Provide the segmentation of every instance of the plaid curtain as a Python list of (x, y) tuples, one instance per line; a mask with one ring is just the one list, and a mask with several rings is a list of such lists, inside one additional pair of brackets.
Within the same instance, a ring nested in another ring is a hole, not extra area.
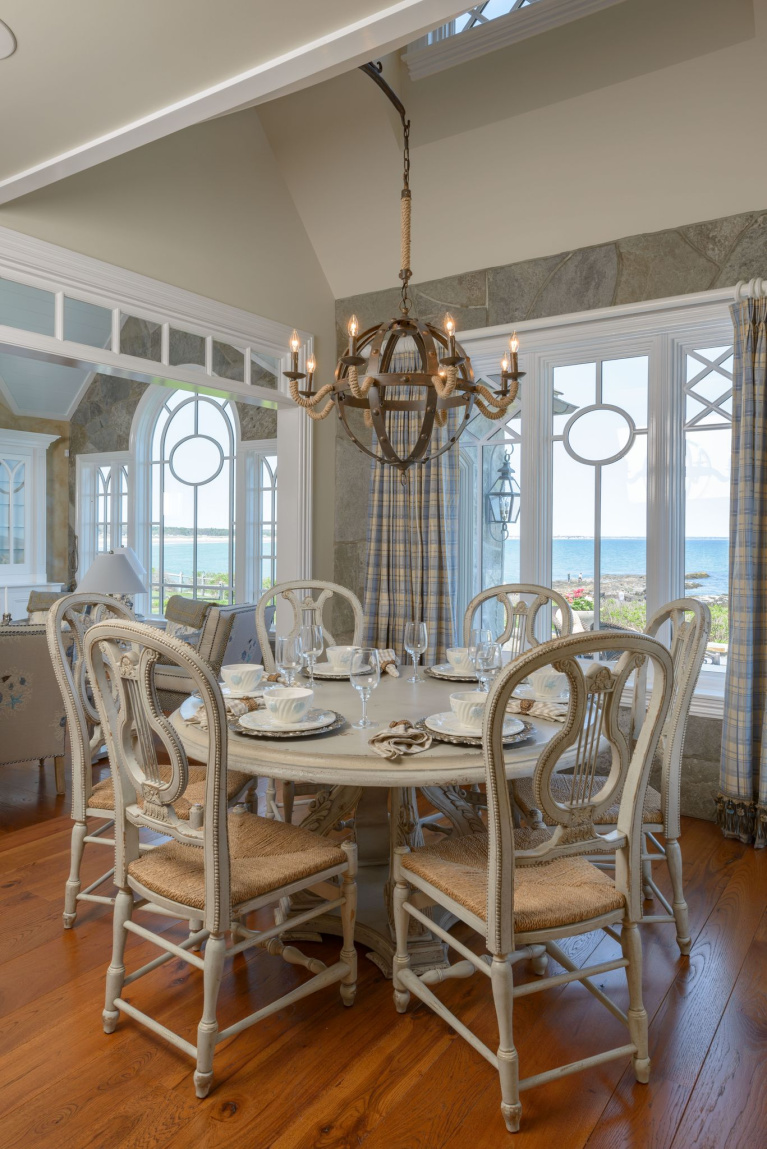
[(718, 820), (725, 837), (736, 837), (759, 848), (767, 845), (767, 299), (749, 299), (732, 306), (735, 336), (732, 412), (732, 455), (730, 519), (729, 644), (727, 667)]
[[(426, 466), (416, 464), (403, 476), (393, 467), (372, 462), (371, 469), (365, 604), (364, 642), (372, 647), (393, 648), (401, 659), (404, 655), (403, 642), (406, 622), (414, 620), (427, 624), (428, 648), (422, 658), (423, 666), (446, 660), (445, 649), (454, 643), (455, 627), (454, 613), (457, 572), (459, 458), (457, 445)], [(409, 452), (421, 429), (420, 413), (396, 412), (390, 413), (388, 427), (392, 445), (401, 458)], [(453, 433), (458, 418), (451, 414), (445, 428), (434, 430), (432, 445), (444, 443), (446, 436)], [(410, 389), (402, 389), (397, 397), (408, 398)]]

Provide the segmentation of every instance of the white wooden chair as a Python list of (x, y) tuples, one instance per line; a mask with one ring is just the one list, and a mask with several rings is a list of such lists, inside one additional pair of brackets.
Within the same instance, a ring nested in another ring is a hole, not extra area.
[[(106, 733), (115, 790), (115, 882), (119, 891), (115, 900), (112, 961), (107, 972), (103, 1026), (111, 1034), (122, 1012), (145, 1025), (196, 1060), (194, 1079), (197, 1097), (205, 1097), (212, 1085), (214, 1048), (221, 1042), (326, 985), (340, 983), (342, 1002), (351, 1006), (356, 990), (356, 953), (354, 945), (356, 846), (346, 842), (338, 844), (297, 827), (239, 810), (227, 811), (227, 725), (225, 707), (215, 674), (188, 645), (136, 622), (106, 622), (90, 627), (85, 637), (85, 655), (102, 726)], [(288, 993), (224, 1029), (218, 1030), (217, 1001), (226, 958), (258, 945), (294, 964), (306, 966), (314, 976)], [(190, 767), (177, 733), (160, 708), (154, 677), (159, 657), (182, 667), (192, 680), (205, 708), (209, 741), (204, 793), (184, 821), (173, 808), (188, 792)], [(122, 997), (123, 988), (172, 958), (180, 958), (203, 972), (203, 1008), (195, 1045)], [(283, 932), (339, 908), (344, 929), (340, 960), (329, 967), (279, 940)], [(319, 896), (315, 905), (264, 930), (248, 930), (241, 921), (249, 913), (309, 888)], [(135, 895), (139, 908), (190, 922), (190, 936), (179, 944), (132, 921)], [(165, 952), (126, 976), (124, 950), (128, 932), (139, 935)], [(138, 832), (142, 826), (171, 838), (144, 855), (139, 853)], [(171, 760), (168, 773), (157, 762), (157, 741)], [(204, 944), (203, 956), (191, 950)]]
[[(688, 907), (684, 895), (680, 819), (681, 775), (685, 735), (691, 702), (705, 654), (711, 623), (710, 611), (707, 605), (691, 598), (682, 598), (663, 605), (649, 620), (644, 633), (656, 638), (664, 627), (670, 628), (669, 645), (674, 671), (672, 700), (660, 740), (661, 791), (648, 784), (643, 807), (643, 891), (646, 900), (658, 899), (664, 909), (662, 913), (642, 913), (640, 923), (675, 923), (678, 947), (683, 955), (690, 954), (691, 944)], [(545, 813), (541, 816), (534, 803), (531, 780), (523, 779), (514, 783), (513, 796), (531, 825), (551, 824)], [(646, 717), (646, 666), (635, 678), (632, 707), (632, 736), (637, 738)], [(668, 902), (652, 876), (652, 864), (663, 861), (667, 863), (672, 889), (672, 904)], [(617, 799), (610, 808), (601, 811), (595, 820), (601, 832), (609, 834), (616, 827), (619, 803)], [(555, 776), (551, 783), (553, 788), (566, 788), (567, 782)], [(664, 844), (658, 840), (657, 834), (663, 834)], [(607, 867), (612, 863), (600, 862)]]
[[(489, 694), (482, 730), (488, 801), (488, 834), (452, 838), (413, 851), (399, 846), (395, 853), (394, 910), (397, 944), (393, 975), (395, 1008), (404, 1013), (412, 993), (440, 1015), (499, 1071), (502, 1115), (510, 1132), (518, 1131), (521, 1117), (520, 1091), (576, 1071), (631, 1055), (637, 1081), (649, 1081), (648, 1022), (642, 999), (641, 944), (637, 926), (642, 900), (642, 805), (648, 777), (671, 697), (673, 667), (666, 647), (646, 635), (580, 634), (554, 640), (522, 654), (498, 677)], [(628, 1043), (521, 1080), (511, 1021), (514, 998), (577, 980), (630, 1029)], [(549, 664), (568, 676), (570, 695), (568, 715), (562, 729), (542, 748), (532, 783), (537, 802), (555, 823), (554, 831), (536, 835), (526, 830), (514, 832), (501, 737), (507, 703), (515, 687), (530, 673)], [(490, 978), (499, 1031), (499, 1047), (495, 1054), (443, 1005), (430, 987), (450, 977), (470, 977), (476, 970)], [(653, 666), (653, 687), (646, 718), (633, 753), (618, 725), (619, 696), (632, 671), (646, 660)], [(419, 976), (410, 969), (407, 939), (410, 917), (434, 931), (463, 958), (446, 970), (434, 969)], [(623, 956), (579, 969), (557, 944), (557, 940), (599, 929), (620, 942)], [(431, 906), (441, 906), (474, 929), (485, 941), (488, 956), (479, 957), (423, 913)], [(591, 979), (618, 968), (626, 968), (629, 996), (629, 1012), (623, 1013)], [(522, 958), (533, 958), (536, 973), (543, 969), (547, 954), (565, 971), (514, 987), (513, 965)], [(595, 817), (622, 793), (617, 829), (606, 843), (595, 828)], [(574, 768), (566, 795), (552, 789), (551, 782), (564, 751), (575, 748)], [(585, 672), (576, 657), (602, 649), (624, 650), (615, 666), (595, 665)], [(616, 850), (616, 871), (612, 877), (582, 856), (583, 851)], [(610, 743), (613, 764), (607, 777), (596, 774), (600, 732)]]
[[(112, 596), (82, 591), (60, 598), (49, 611), (46, 621), (47, 644), (64, 704), (69, 735), (72, 770), (72, 817), (74, 822), (71, 840), (70, 873), (65, 887), (64, 928), (71, 928), (76, 921), (78, 901), (114, 904), (114, 897), (93, 892), (113, 875), (113, 867), (82, 891), (80, 873), (85, 846), (91, 844), (114, 848), (114, 838), (102, 836), (112, 828), (114, 817), (114, 795), (112, 777), (94, 784), (92, 774), (93, 754), (104, 741), (99, 715), (91, 696), (89, 679), (83, 654), (85, 633), (96, 622), (108, 620), (132, 621), (134, 617), (131, 610)], [(205, 769), (194, 765), (190, 770), (190, 783), (187, 799), (176, 804), (178, 817), (188, 817), (190, 802), (198, 800), (204, 791)], [(250, 776), (241, 772), (230, 772), (227, 782), (229, 799), (233, 800), (254, 781)], [(89, 834), (87, 819), (100, 819), (101, 824)]]
[[(502, 629), (498, 630), (493, 640), (503, 645), (512, 658), (552, 636), (536, 634), (536, 625), (541, 610), (549, 605), (552, 609), (553, 620), (559, 636), (566, 636), (572, 633), (573, 627), (572, 609), (564, 596), (552, 589), (537, 585), (521, 584), (503, 584), (484, 589), (471, 600), (466, 609), (463, 621), (463, 645), (468, 646), (471, 631), (477, 613), (482, 621), (487, 617), (488, 604), (498, 601), (504, 609), (504, 621)], [(490, 625), (490, 630), (496, 630), (497, 626), (478, 621), (478, 625)]]
[[(275, 658), (270, 644), (266, 618), (269, 604), (279, 596), (292, 605), (293, 620), (288, 636), (297, 636), (302, 625), (323, 625), (326, 646), (335, 644), (335, 639), (325, 625), (324, 616), (324, 607), (334, 595), (348, 602), (351, 608), (354, 622), (352, 645), (359, 646), (362, 640), (363, 613), (360, 601), (351, 591), (338, 584), (317, 579), (287, 581), (277, 584), (264, 593), (256, 606), (256, 632), (262, 653), (265, 672), (270, 675), (276, 672)], [(282, 788), (282, 814), (285, 821), (291, 823), (296, 795), (316, 795), (318, 791), (314, 784), (284, 781)], [(266, 802), (268, 815), (279, 815), (274, 780), (268, 779)], [(315, 597), (315, 591), (321, 592)]]
[[(292, 627), (288, 633), (291, 637), (297, 635), (302, 625), (309, 624), (323, 625), (327, 645), (335, 645), (335, 640), (325, 624), (324, 607), (335, 594), (349, 603), (353, 615), (354, 625), (352, 645), (360, 646), (363, 626), (363, 613), (360, 601), (351, 591), (341, 585), (320, 580), (306, 579), (278, 583), (263, 594), (256, 607), (256, 631), (261, 648), (266, 672), (274, 673), (276, 668), (266, 623), (266, 610), (270, 602), (280, 597), (291, 605), (293, 616)], [(319, 595), (314, 596), (314, 591), (320, 591)]]

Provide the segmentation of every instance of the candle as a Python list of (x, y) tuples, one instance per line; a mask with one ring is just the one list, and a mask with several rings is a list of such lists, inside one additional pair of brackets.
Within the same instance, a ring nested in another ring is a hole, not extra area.
[(350, 343), (350, 355), (356, 355), (356, 338), (359, 332), (359, 321), (354, 313), (348, 321), (347, 327)]
[(448, 347), (450, 356), (455, 356), (455, 323), (451, 315), (447, 313), (444, 319), (444, 329), (448, 337)]
[(290, 338), (291, 364), (291, 369), (294, 373), (298, 371), (298, 354), (300, 347), (300, 340), (296, 330), (294, 329)]
[(509, 347), (511, 355), (511, 370), (513, 374), (518, 372), (518, 354), (520, 343), (515, 331), (509, 341)]
[(316, 368), (316, 361), (313, 355), (308, 358), (306, 365), (308, 380), (307, 390), (311, 393), (313, 386), (313, 378)]

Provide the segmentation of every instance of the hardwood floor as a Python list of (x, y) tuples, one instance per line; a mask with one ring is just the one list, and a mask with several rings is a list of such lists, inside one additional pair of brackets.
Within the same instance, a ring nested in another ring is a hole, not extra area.
[[(187, 1146), (246, 1149), (492, 1149), (504, 1146), (567, 1149), (763, 1149), (767, 1140), (767, 855), (723, 839), (713, 824), (687, 819), (683, 831), (686, 884), (694, 943), (690, 959), (680, 958), (670, 926), (643, 927), (646, 1006), (651, 1019), (651, 1084), (637, 1085), (626, 1062), (617, 1061), (524, 1093), (522, 1132), (509, 1136), (501, 1121), (497, 1076), (484, 1060), (422, 1005), (399, 1017), (394, 1011), (390, 983), (362, 956), (356, 1005), (346, 1011), (335, 987), (299, 1002), (220, 1047), (216, 1057), (214, 1090), (204, 1102), (194, 1098), (191, 1060), (127, 1019), (108, 1037), (101, 1031), (100, 1014), (111, 940), (109, 907), (82, 906), (74, 930), (61, 930), (62, 893), (68, 867), (70, 824), (68, 798), (56, 797), (52, 764), (2, 769), (0, 799), (0, 1143), (3, 1149), (183, 1149)], [(622, 1028), (581, 986), (571, 985), (515, 1003), (515, 1033), (523, 1076), (595, 1051), (603, 1040), (625, 1041)], [(221, 997), (223, 1024), (258, 1006), (304, 979), (305, 972), (262, 953), (229, 965)], [(131, 997), (194, 1036), (201, 1003), (200, 974), (175, 959), (132, 988)], [(449, 982), (438, 990), (446, 1002), (493, 1046), (494, 1016), (485, 978)], [(614, 954), (615, 945), (603, 935), (588, 935), (568, 947), (578, 961)], [(106, 868), (107, 850), (86, 853), (85, 882)], [(135, 936), (128, 941), (128, 966), (135, 968), (151, 951)], [(626, 1005), (622, 970), (599, 979)], [(304, 945), (327, 960), (337, 945)]]

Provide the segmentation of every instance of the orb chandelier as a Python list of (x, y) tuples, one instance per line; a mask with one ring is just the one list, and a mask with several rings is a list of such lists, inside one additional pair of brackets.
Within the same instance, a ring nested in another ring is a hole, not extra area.
[[(410, 265), (411, 205), (409, 136), (411, 127), (403, 105), (381, 74), (381, 64), (367, 63), (360, 69), (373, 79), (396, 108), (402, 122), (404, 141), (403, 187), (401, 193), (401, 297), (398, 316), (362, 331), (355, 315), (347, 323), (349, 343), (337, 363), (334, 380), (315, 389), (316, 359), (308, 358), (305, 373), (299, 370), (300, 339), (294, 330), (290, 343), (291, 369), (285, 372), (292, 398), (314, 421), (323, 420), (335, 410), (347, 434), (361, 451), (383, 465), (391, 465), (404, 474), (415, 463), (426, 464), (451, 448), (465, 429), (475, 408), (490, 420), (502, 419), (517, 396), (519, 378), (524, 374), (518, 368), (516, 335), (510, 341), (510, 357), (503, 360), (500, 389), (493, 391), (482, 382), (475, 382), (470, 361), (456, 339), (455, 322), (446, 314), (442, 328), (412, 316), (409, 283), (413, 275)], [(362, 410), (363, 426), (374, 433), (368, 446), (363, 428), (354, 425), (352, 411)], [(437, 442), (433, 438), (436, 428), (446, 430)]]

